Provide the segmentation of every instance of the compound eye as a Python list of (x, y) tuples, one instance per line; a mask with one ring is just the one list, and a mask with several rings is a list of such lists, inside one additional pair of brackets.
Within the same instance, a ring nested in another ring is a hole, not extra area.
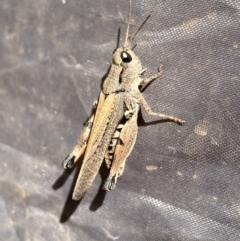
[(132, 59), (131, 55), (126, 52), (127, 51), (122, 51), (121, 53), (121, 57), (123, 62), (128, 63), (132, 61)]

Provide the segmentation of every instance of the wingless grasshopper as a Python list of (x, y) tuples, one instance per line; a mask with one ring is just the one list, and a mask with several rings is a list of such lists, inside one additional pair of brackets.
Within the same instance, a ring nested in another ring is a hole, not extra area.
[(127, 158), (131, 152), (136, 140), (138, 127), (137, 124), (138, 113), (141, 106), (147, 114), (157, 116), (161, 119), (175, 122), (179, 124), (185, 123), (184, 121), (175, 117), (159, 113), (153, 112), (145, 100), (141, 92), (142, 87), (160, 76), (162, 71), (160, 66), (157, 73), (143, 80), (141, 76), (145, 70), (142, 67), (139, 59), (133, 51), (131, 46), (136, 35), (148, 19), (150, 14), (131, 37), (128, 36), (131, 11), (131, 4), (130, 4), (127, 27), (124, 45), (118, 48), (113, 52), (112, 63), (108, 75), (104, 81), (102, 87), (97, 104), (95, 104), (93, 113), (86, 123), (83, 131), (76, 146), (74, 148), (70, 155), (67, 156), (61, 164), (66, 169), (72, 168), (82, 154), (84, 154), (84, 157), (80, 172), (72, 195), (73, 200), (80, 200), (92, 183), (104, 159), (108, 168), (110, 169), (109, 175), (102, 189), (110, 191), (115, 187), (118, 178), (123, 172), (125, 163)]

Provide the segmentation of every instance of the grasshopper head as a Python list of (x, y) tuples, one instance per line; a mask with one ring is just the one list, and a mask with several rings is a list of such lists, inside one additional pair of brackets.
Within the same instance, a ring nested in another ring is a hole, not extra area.
[(118, 48), (114, 51), (112, 61), (114, 65), (120, 66), (124, 69), (128, 69), (127, 68), (136, 70), (137, 72), (141, 72), (142, 68), (139, 58), (136, 55), (130, 48), (126, 47), (121, 47), (119, 48)]
[(142, 71), (142, 67), (139, 59), (133, 51), (132, 52), (131, 46), (135, 37), (146, 22), (150, 16), (150, 13), (137, 30), (132, 36), (133, 37), (129, 37), (129, 30), (131, 10), (131, 0), (130, 1), (127, 29), (126, 32), (125, 39), (123, 47), (120, 47), (118, 48), (113, 52), (113, 56), (112, 60), (113, 64), (117, 66), (121, 66), (124, 70), (129, 69), (136, 73), (141, 73)]
[(130, 1), (128, 18), (128, 22), (126, 32), (125, 39), (123, 47), (118, 48), (113, 52), (113, 56), (112, 61), (114, 65), (121, 67), (126, 70), (128, 70), (125, 72), (131, 72), (132, 75), (141, 73), (142, 71), (142, 67), (139, 59), (133, 51), (132, 52), (131, 46), (133, 42), (134, 39), (140, 30), (149, 18), (151, 14), (149, 14), (134, 34), (130, 37), (129, 36), (130, 14), (131, 16), (131, 0)]

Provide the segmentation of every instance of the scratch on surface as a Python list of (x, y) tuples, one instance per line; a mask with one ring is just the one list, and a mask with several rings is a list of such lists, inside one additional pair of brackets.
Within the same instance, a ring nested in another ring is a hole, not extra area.
[(180, 171), (178, 171), (177, 174), (179, 176), (183, 176), (183, 173)]
[(118, 240), (119, 238), (119, 236), (114, 236), (110, 234), (110, 232), (104, 229), (103, 229), (108, 239), (109, 238), (112, 240)]
[(215, 139), (213, 138), (211, 138), (211, 143), (216, 145), (219, 146), (219, 145)]
[(209, 128), (209, 122), (205, 120), (201, 121), (200, 121), (197, 126), (196, 125), (194, 130), (196, 134), (202, 136), (206, 136), (208, 132)]
[(83, 69), (83, 66), (78, 63), (74, 64), (71, 64), (66, 61), (66, 59), (62, 58), (58, 59), (61, 61), (59, 62), (62, 62), (64, 66), (68, 68), (79, 69)]
[(198, 179), (199, 177), (196, 173), (191, 177), (194, 179)]
[(158, 167), (154, 165), (147, 165), (146, 168), (147, 171), (151, 171), (159, 169), (158, 168)]
[(176, 153), (176, 148), (171, 146), (168, 146), (168, 149), (172, 151), (174, 152), (172, 153)]

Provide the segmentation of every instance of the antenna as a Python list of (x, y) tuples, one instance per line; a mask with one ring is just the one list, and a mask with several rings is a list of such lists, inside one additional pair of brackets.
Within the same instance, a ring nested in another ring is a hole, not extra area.
[(121, 30), (119, 27), (117, 35), (117, 44), (116, 48), (119, 48), (120, 44), (120, 38)]
[(150, 17), (151, 15), (150, 13), (142, 23), (140, 26), (133, 35), (133, 37), (131, 37), (131, 41), (129, 46), (130, 48), (132, 44), (134, 39), (140, 30), (144, 25)]
[(129, 27), (131, 12), (131, 0), (130, 0), (129, 5), (128, 20), (126, 34), (124, 43), (124, 47), (127, 47), (128, 43), (128, 37), (129, 31)]

